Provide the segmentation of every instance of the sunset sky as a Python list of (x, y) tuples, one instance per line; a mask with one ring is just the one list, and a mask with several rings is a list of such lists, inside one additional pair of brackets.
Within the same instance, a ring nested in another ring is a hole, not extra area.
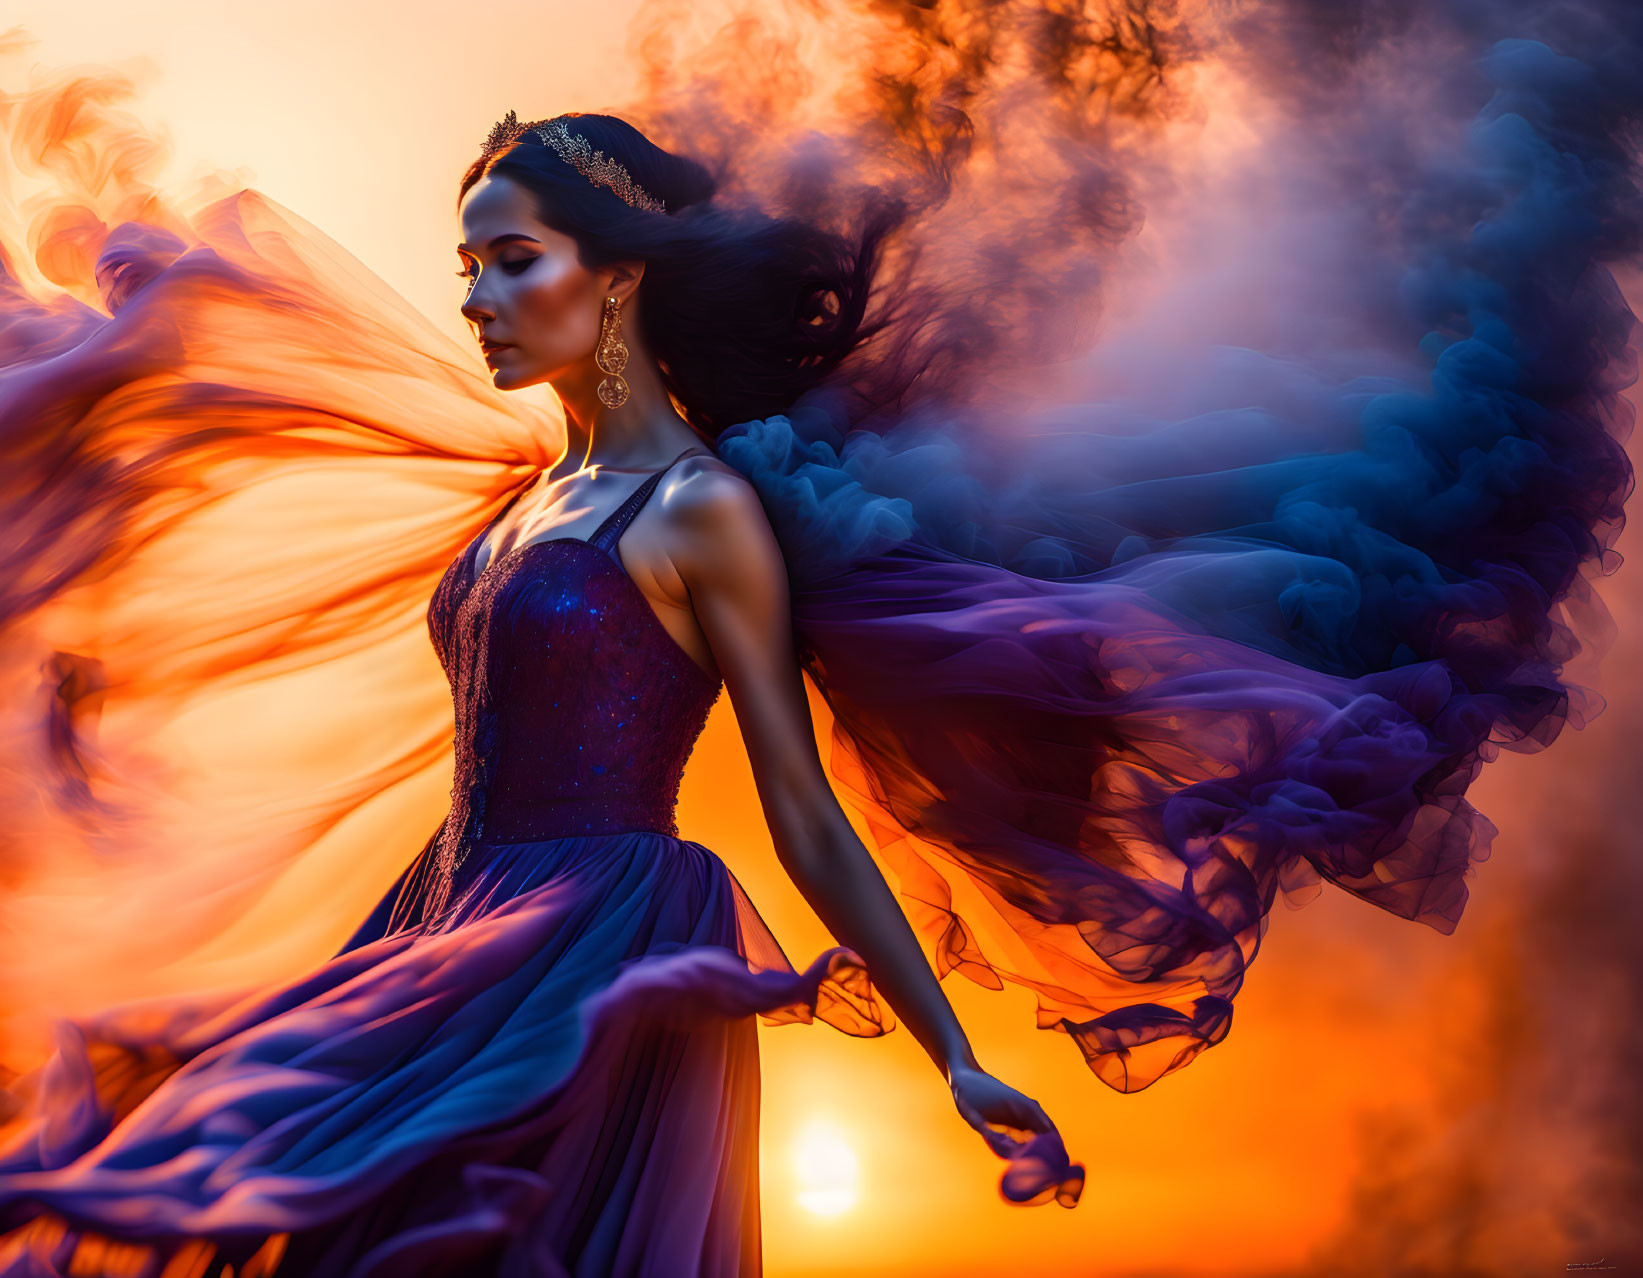
[[(1224, 1042), (1145, 1092), (1120, 1096), (1094, 1078), (1067, 1036), (1034, 1028), (1032, 995), (1012, 985), (996, 994), (951, 975), (945, 985), (985, 1067), (1044, 1104), (1089, 1176), (1078, 1208), (1008, 1206), (997, 1193), (1000, 1162), (957, 1115), (943, 1080), (904, 1028), (878, 1040), (851, 1039), (824, 1025), (762, 1027), (764, 1246), (770, 1278), (834, 1275), (1319, 1275), (1391, 1272), (1373, 1259), (1395, 1234), (1445, 1273), (1445, 1258), (1533, 1257), (1563, 1265), (1603, 1256), (1603, 1204), (1584, 1188), (1607, 1153), (1600, 1133), (1635, 1125), (1637, 1101), (1621, 1083), (1619, 1045), (1635, 1009), (1636, 902), (1643, 887), (1643, 791), (1634, 783), (1643, 734), (1643, 588), (1632, 563), (1598, 585), (1620, 632), (1597, 684), (1609, 706), (1593, 724), (1534, 756), (1505, 755), (1487, 767), (1469, 797), (1501, 829), (1457, 932), (1445, 938), (1328, 887), (1300, 910), (1277, 906)], [(454, 337), (471, 340), (457, 311), (455, 185), (494, 121), (511, 108), (528, 120), (567, 110), (619, 110), (638, 89), (624, 34), (637, 4), (366, 2), (244, 5), (168, 0), (147, 4), (10, 0), (5, 19), (39, 40), (29, 58), (52, 68), (81, 62), (126, 66), (139, 78), (141, 115), (170, 134), (175, 180), (223, 169), (315, 223)], [(748, 890), (797, 967), (831, 941), (775, 860), (728, 698), (716, 706), (684, 780), (680, 831), (718, 853)], [(1589, 1255), (1547, 1252), (1556, 1222), (1576, 1216), (1592, 1241)], [(1642, 534), (1633, 527), (1617, 547), (1629, 560)]]

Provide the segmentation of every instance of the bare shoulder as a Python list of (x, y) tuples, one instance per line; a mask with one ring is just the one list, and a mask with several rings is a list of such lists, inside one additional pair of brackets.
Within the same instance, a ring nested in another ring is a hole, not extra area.
[(743, 475), (718, 457), (702, 454), (686, 458), (671, 469), (660, 498), (671, 514), (688, 519), (710, 519), (745, 512), (749, 504), (762, 511), (756, 491)]
[(672, 469), (659, 497), (668, 522), (684, 533), (698, 536), (747, 531), (749, 524), (769, 526), (759, 495), (746, 478), (727, 463), (714, 456), (698, 455), (685, 459)]
[(781, 565), (776, 539), (758, 494), (746, 477), (716, 456), (700, 455), (685, 459), (675, 467), (658, 495), (674, 548), (674, 562), (683, 576), (696, 579), (729, 573), (769, 572), (772, 560)]

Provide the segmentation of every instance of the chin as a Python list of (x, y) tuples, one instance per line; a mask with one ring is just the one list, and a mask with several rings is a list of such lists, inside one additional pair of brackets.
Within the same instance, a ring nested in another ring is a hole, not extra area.
[(542, 379), (529, 371), (504, 366), (491, 369), (494, 387), (499, 390), (519, 390), (535, 384)]

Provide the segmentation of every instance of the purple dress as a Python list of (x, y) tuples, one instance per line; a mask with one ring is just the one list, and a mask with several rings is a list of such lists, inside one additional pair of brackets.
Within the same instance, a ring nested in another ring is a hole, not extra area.
[(743, 1276), (760, 1272), (757, 1012), (774, 1021), (811, 1020), (821, 1000), (835, 1025), (857, 1013), (863, 1036), (883, 1031), (857, 956), (837, 946), (795, 973), (721, 859), (678, 834), (673, 811), (684, 764), (721, 689), (671, 638), (619, 561), (618, 538), (662, 477), (651, 475), (589, 540), (560, 538), (520, 544), (475, 573), (473, 545), (445, 571), (428, 611), (431, 636), (454, 690), (457, 749), (452, 809), (440, 829), (339, 954), (295, 983), (238, 996), (125, 1005), (95, 1020), (61, 1024), (61, 1050), (32, 1082), (41, 1121), (0, 1157), (0, 1231), (0, 1274), (62, 1274), (87, 1233), (145, 1248), (141, 1275), (219, 1273), (258, 1254), (283, 1274), (384, 1278), (428, 1274)]

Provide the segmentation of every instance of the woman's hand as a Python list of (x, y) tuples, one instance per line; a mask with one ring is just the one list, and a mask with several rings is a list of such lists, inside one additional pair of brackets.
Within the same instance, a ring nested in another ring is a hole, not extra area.
[(987, 1139), (996, 1151), (1000, 1151), (995, 1132), (988, 1124), (1008, 1129), (1005, 1134), (1014, 1142), (1025, 1142), (1037, 1133), (1055, 1131), (1055, 1126), (1040, 1104), (980, 1069), (964, 1065), (955, 1065), (949, 1071), (949, 1079), (955, 1103), (961, 1116)]
[(1001, 1183), (1001, 1192), (1013, 1203), (1035, 1203), (1053, 1196), (1062, 1206), (1071, 1207), (1079, 1200), (1084, 1180), (1084, 1166), (1070, 1162), (1056, 1127), (1040, 1104), (977, 1067), (959, 1063), (948, 1069), (951, 1090), (960, 1115), (980, 1133), (997, 1155), (1012, 1162)]

